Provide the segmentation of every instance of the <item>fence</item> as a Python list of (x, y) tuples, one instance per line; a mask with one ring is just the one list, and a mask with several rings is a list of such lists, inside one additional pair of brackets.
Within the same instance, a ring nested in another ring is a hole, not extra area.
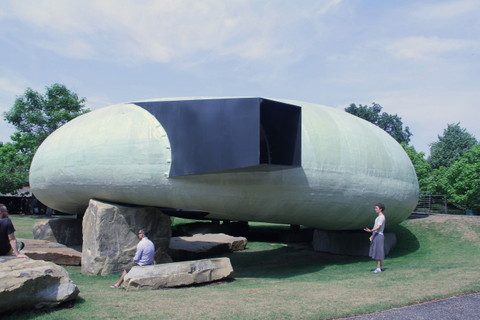
[(419, 200), (417, 206), (414, 211), (416, 212), (435, 213), (444, 213), (444, 214), (448, 213), (447, 200), (445, 195), (432, 195), (420, 195)]

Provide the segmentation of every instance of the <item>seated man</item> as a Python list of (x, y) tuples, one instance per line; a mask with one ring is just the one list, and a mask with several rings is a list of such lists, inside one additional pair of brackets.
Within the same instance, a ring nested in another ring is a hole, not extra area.
[(147, 238), (143, 229), (140, 229), (138, 233), (138, 237), (141, 241), (138, 243), (135, 255), (133, 259), (133, 263), (123, 270), (122, 274), (119, 280), (115, 284), (110, 287), (113, 288), (119, 288), (122, 283), (123, 283), (125, 275), (129, 272), (132, 267), (136, 265), (139, 266), (154, 265), (154, 259), (155, 251), (154, 244)]
[(0, 256), (5, 255), (14, 255), (20, 258), (24, 258), (28, 257), (19, 252), (23, 247), (24, 245), (21, 241), (17, 241), (14, 233), (15, 229), (12, 222), (8, 216), (8, 209), (4, 204), (0, 204)]

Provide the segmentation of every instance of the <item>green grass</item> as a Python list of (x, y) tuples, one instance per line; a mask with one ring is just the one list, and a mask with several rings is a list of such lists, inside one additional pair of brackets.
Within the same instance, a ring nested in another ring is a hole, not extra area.
[(28, 239), (33, 238), (32, 229), (33, 226), (36, 221), (41, 219), (45, 219), (45, 217), (43, 216), (36, 216), (16, 215), (9, 215), (9, 216), (13, 222), (14, 226), (16, 230), (15, 234), (17, 238), (23, 238)]
[[(386, 272), (375, 276), (370, 271), (374, 266), (372, 260), (316, 253), (307, 246), (265, 242), (249, 242), (247, 250), (229, 254), (236, 275), (233, 281), (184, 288), (150, 291), (128, 292), (108, 288), (118, 276), (97, 277), (82, 275), (79, 267), (66, 267), (72, 279), (80, 288), (80, 297), (72, 307), (46, 311), (18, 312), (11, 315), (9, 319), (135, 319), (185, 319), (189, 318), (204, 319), (325, 319), (366, 313), (469, 292), (480, 291), (480, 217), (438, 215), (423, 219), (409, 220), (394, 228), (399, 242), (386, 261)], [(12, 216), (19, 235), (29, 233), (35, 219)], [(176, 225), (189, 221), (175, 219)], [(272, 226), (282, 232), (286, 227)], [(266, 224), (259, 224), (264, 229)]]

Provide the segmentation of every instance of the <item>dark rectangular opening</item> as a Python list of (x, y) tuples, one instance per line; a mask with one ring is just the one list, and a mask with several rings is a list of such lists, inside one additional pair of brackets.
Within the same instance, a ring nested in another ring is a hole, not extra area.
[(260, 164), (282, 165), (289, 166), (301, 166), (301, 108), (296, 106), (278, 102), (266, 99), (262, 99), (260, 109)]

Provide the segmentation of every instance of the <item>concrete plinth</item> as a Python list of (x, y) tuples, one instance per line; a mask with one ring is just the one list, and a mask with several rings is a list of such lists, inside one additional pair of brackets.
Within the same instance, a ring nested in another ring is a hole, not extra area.
[(119, 272), (132, 262), (139, 240), (137, 234), (139, 229), (143, 228), (150, 240), (154, 243), (156, 251), (155, 259), (157, 263), (171, 261), (167, 253), (171, 235), (171, 219), (155, 207), (147, 207), (127, 206), (103, 202), (95, 200), (90, 200), (89, 205), (84, 215), (83, 222), (82, 272), (87, 274), (102, 275)]
[[(369, 238), (370, 234), (362, 231), (336, 231), (314, 230), (312, 245), (314, 250), (320, 252), (324, 252), (343, 255), (358, 256), (364, 256), (368, 257), (370, 243)], [(397, 241), (395, 233), (384, 233), (385, 241), (385, 255), (387, 255), (396, 244)]]

